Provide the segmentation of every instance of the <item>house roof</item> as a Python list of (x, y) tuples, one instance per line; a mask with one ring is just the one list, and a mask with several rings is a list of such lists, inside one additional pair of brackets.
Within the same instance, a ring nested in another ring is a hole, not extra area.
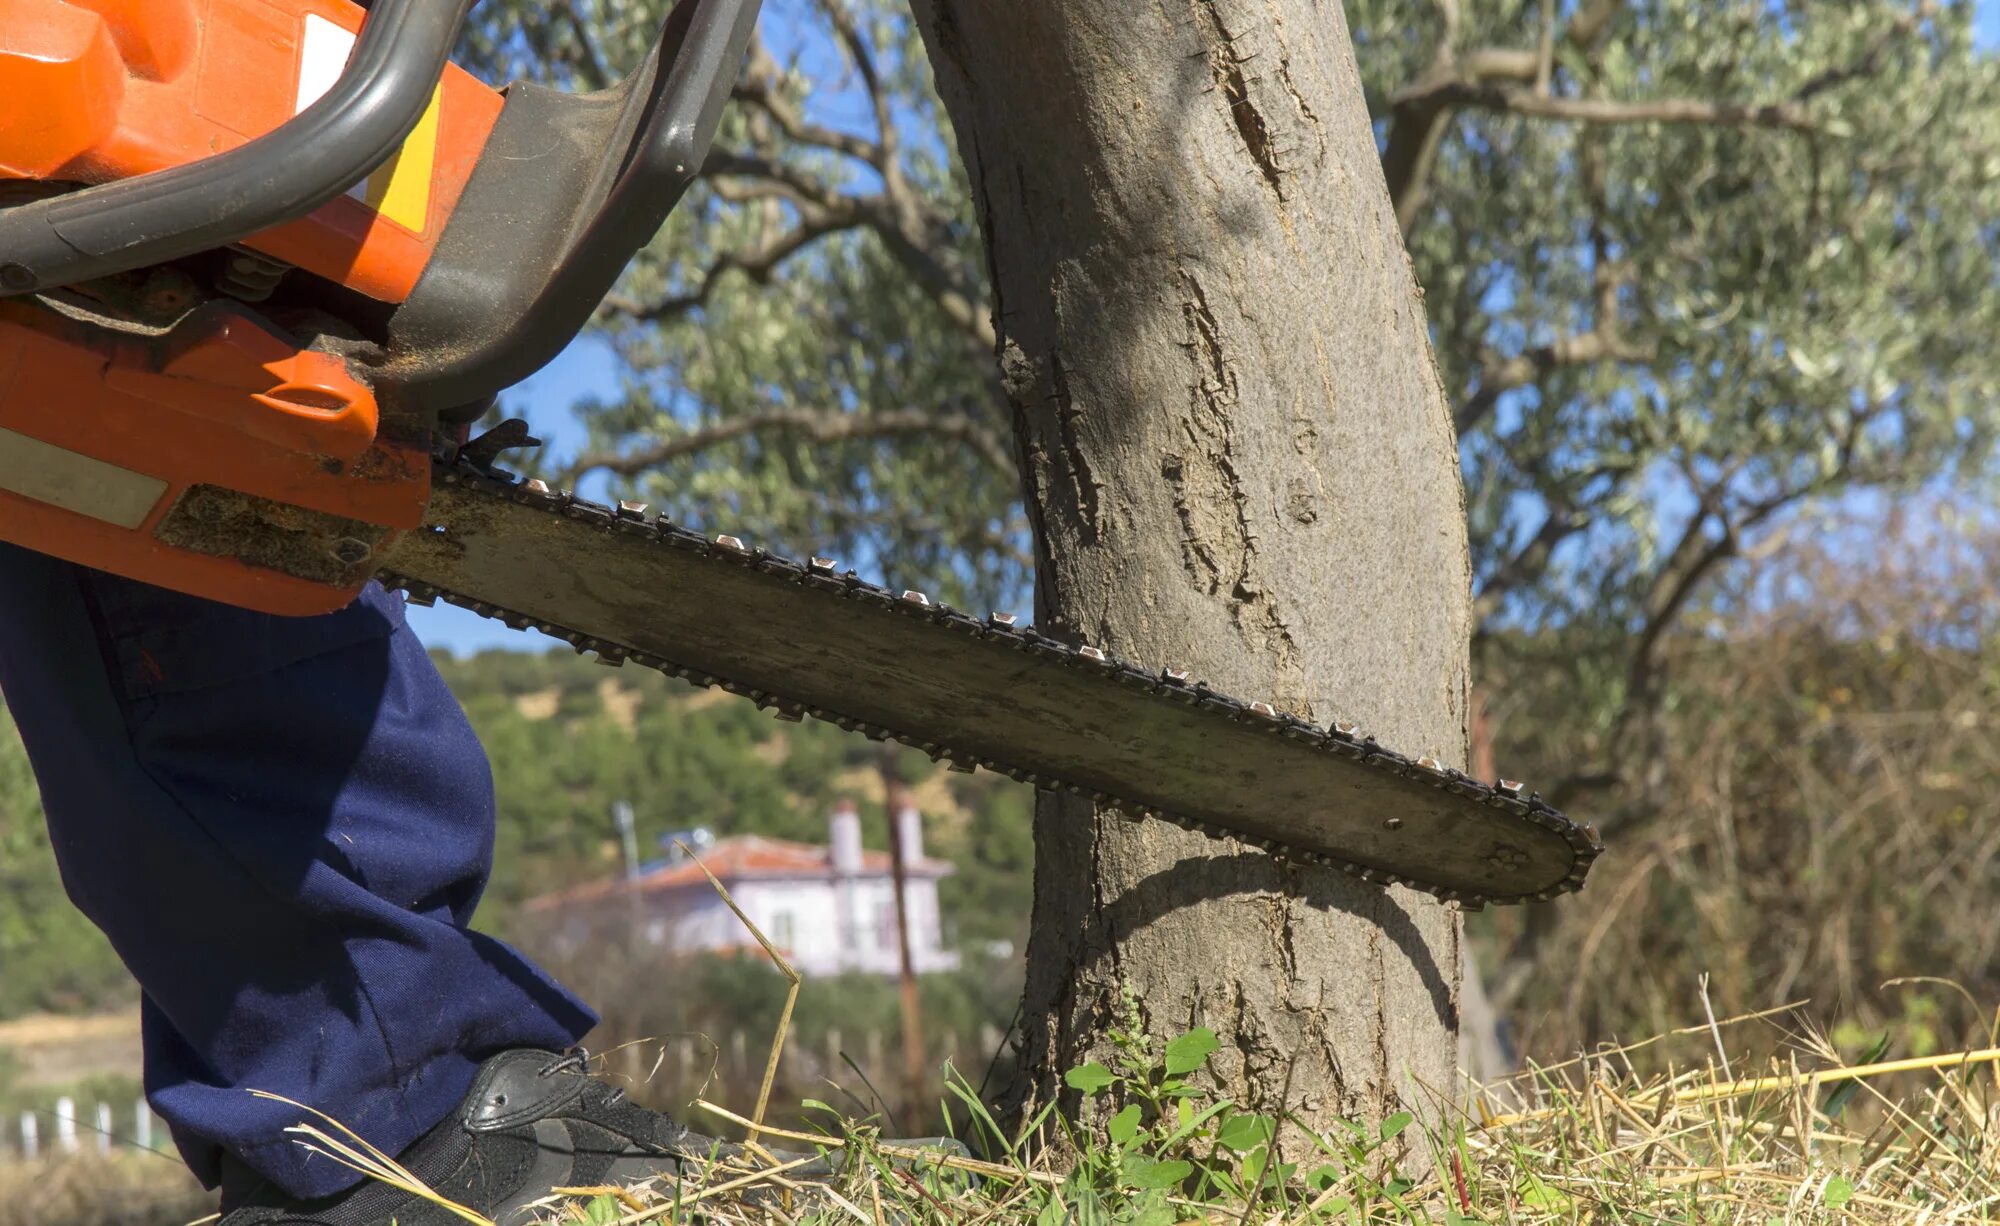
[[(710, 889), (703, 865), (726, 885), (755, 880), (806, 880), (834, 878), (829, 847), (749, 835), (723, 838), (701, 855), (700, 862), (686, 860), (646, 868), (634, 884), (642, 895), (661, 895), (696, 887)], [(622, 877), (596, 880), (530, 899), (523, 906), (527, 911), (541, 911), (625, 895), (629, 883)], [(892, 862), (888, 851), (864, 850), (857, 878), (886, 878), (892, 875)], [(940, 878), (956, 871), (951, 863), (925, 857), (905, 867), (911, 878)]]

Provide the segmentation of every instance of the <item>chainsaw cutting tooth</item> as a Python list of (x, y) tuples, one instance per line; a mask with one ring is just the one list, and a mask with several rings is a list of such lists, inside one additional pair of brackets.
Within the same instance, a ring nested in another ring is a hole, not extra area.
[(1165, 668), (1162, 673), (1164, 680), (1175, 685), (1185, 685), (1189, 683), (1191, 676), (1191, 671), (1169, 668)]
[(1272, 704), (1261, 701), (1254, 701), (1249, 704), (1251, 711), (1267, 718), (1276, 718), (1277, 713)]
[(617, 511), (619, 517), (631, 520), (643, 520), (649, 504), (631, 501), (619, 501)]
[(725, 534), (716, 536), (715, 544), (723, 548), (738, 553), (749, 553), (748, 549), (740, 538)]
[(1518, 781), (1502, 779), (1497, 782), (1497, 790), (1510, 797), (1519, 797), (1524, 789), (1524, 785)]
[(901, 598), (904, 602), (927, 608), (931, 606), (931, 601), (927, 594), (920, 591), (910, 590), (905, 590), (902, 594)]
[(1352, 738), (1359, 736), (1359, 725), (1353, 722), (1336, 719), (1333, 725), (1333, 730), (1341, 736)]
[(994, 612), (989, 614), (988, 620), (990, 624), (1003, 629), (1014, 629), (1018, 620), (1015, 614)]
[(1082, 646), (1077, 649), (1081, 657), (1097, 663), (1108, 663), (1108, 657), (1101, 649), (1090, 646)]
[(839, 564), (837, 560), (830, 558), (815, 556), (810, 559), (809, 566), (814, 573), (825, 575), (832, 575), (837, 571)]

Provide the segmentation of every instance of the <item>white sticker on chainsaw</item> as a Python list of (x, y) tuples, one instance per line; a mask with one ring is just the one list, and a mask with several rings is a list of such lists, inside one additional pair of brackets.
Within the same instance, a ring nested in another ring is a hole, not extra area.
[(166, 481), (101, 461), (10, 430), (0, 429), (0, 490), (130, 530), (141, 527), (169, 486)]
[[(429, 191), (435, 158), (441, 90), (435, 91), (426, 112), (401, 149), (364, 181), (352, 187), (347, 194), (415, 233), (423, 233), (428, 219)], [(331, 91), (342, 76), (358, 37), (340, 25), (314, 14), (305, 15), (295, 114), (301, 113)]]

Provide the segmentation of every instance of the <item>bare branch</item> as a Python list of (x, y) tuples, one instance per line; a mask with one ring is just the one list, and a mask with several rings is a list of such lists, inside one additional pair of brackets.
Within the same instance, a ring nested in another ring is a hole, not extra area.
[(798, 144), (826, 149), (861, 161), (879, 170), (885, 157), (882, 145), (864, 138), (808, 121), (798, 107), (779, 93), (774, 76), (749, 75), (734, 89), (733, 98), (764, 112), (786, 138)]
[(983, 358), (992, 352), (996, 341), (990, 314), (975, 287), (968, 284), (924, 237), (943, 229), (920, 203), (905, 202), (900, 208), (884, 194), (857, 196), (834, 192), (787, 164), (742, 154), (720, 153), (711, 155), (702, 172), (711, 179), (727, 176), (754, 179), (781, 195), (789, 193), (802, 210), (815, 209), (853, 224), (844, 228), (864, 226), (875, 231), (890, 252), (931, 297), (942, 313), (968, 338)]
[(845, 0), (818, 0), (818, 5), (832, 26), (860, 76), (870, 100), (877, 129), (880, 153), (878, 168), (886, 171), (896, 167), (896, 129), (892, 119), (890, 102), (876, 65), (873, 48), (859, 27)]
[(1480, 622), (1492, 616), (1508, 594), (1537, 580), (1548, 568), (1556, 548), (1564, 541), (1582, 531), (1591, 521), (1567, 506), (1551, 509), (1536, 535), (1497, 568), (1482, 587), (1474, 601), (1475, 622)]
[(1802, 106), (1793, 101), (1746, 104), (1683, 98), (1625, 101), (1540, 95), (1531, 89), (1498, 86), (1478, 81), (1452, 80), (1413, 87), (1392, 97), (1395, 106), (1419, 105), (1492, 110), (1545, 119), (1598, 124), (1640, 124), (1647, 123), (1774, 128), (1801, 131), (1814, 131), (1815, 124)]
[(928, 435), (954, 440), (971, 446), (997, 472), (1010, 477), (1015, 470), (1011, 451), (1001, 435), (965, 411), (905, 409), (868, 413), (806, 409), (772, 409), (724, 421), (657, 442), (641, 450), (627, 453), (588, 453), (578, 458), (563, 475), (563, 484), (570, 485), (591, 472), (601, 471), (629, 478), (673, 460), (752, 435), (775, 431), (797, 434), (816, 444), (830, 444), (849, 440)]
[(581, 63), (581, 77), (591, 89), (606, 89), (613, 83), (614, 78), (599, 49), (587, 15), (582, 5), (574, 3), (556, 6), (563, 14), (577, 45)]
[(1656, 346), (1634, 342), (1601, 327), (1597, 330), (1575, 335), (1504, 358), (1489, 353), (1482, 361), (1479, 388), (1455, 413), (1455, 426), (1461, 437), (1483, 423), (1504, 393), (1532, 385), (1557, 368), (1601, 362), (1649, 363), (1657, 359)]
[(604, 300), (603, 308), (638, 322), (660, 323), (681, 317), (706, 305), (728, 272), (737, 271), (761, 283), (768, 280), (779, 264), (808, 245), (828, 235), (858, 228), (868, 223), (857, 213), (834, 213), (812, 208), (798, 226), (748, 250), (724, 252), (715, 258), (703, 272), (700, 284), (691, 292), (647, 304), (614, 293)]

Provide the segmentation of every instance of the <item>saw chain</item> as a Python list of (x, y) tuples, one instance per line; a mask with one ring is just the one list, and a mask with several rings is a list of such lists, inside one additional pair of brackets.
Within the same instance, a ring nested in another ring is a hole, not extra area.
[[(535, 629), (614, 666), (628, 663), (738, 695), (793, 721), (808, 715), (877, 740), (896, 740), (963, 771), (978, 768), (1255, 848), (1286, 862), (1337, 869), (1365, 883), (1408, 886), (1466, 908), (1552, 898), (1579, 888), (1602, 847), (1593, 828), (1573, 821), (1516, 782), (1484, 783), (1428, 757), (1407, 758), (1342, 721), (1327, 727), (1216, 692), (1180, 671), (1138, 669), (1097, 648), (1053, 639), (1005, 614), (974, 618), (917, 593), (886, 590), (822, 557), (795, 562), (722, 534), (711, 538), (676, 525), (635, 503), (601, 504), (454, 454), (438, 459), (427, 526), (390, 546), (379, 579), (418, 606), (444, 601), (518, 629)], [(1227, 792), (1202, 793), (1233, 768), (1245, 773)], [(976, 717), (963, 713), (981, 693), (990, 697)], [(818, 636), (817, 653), (792, 641)]]

